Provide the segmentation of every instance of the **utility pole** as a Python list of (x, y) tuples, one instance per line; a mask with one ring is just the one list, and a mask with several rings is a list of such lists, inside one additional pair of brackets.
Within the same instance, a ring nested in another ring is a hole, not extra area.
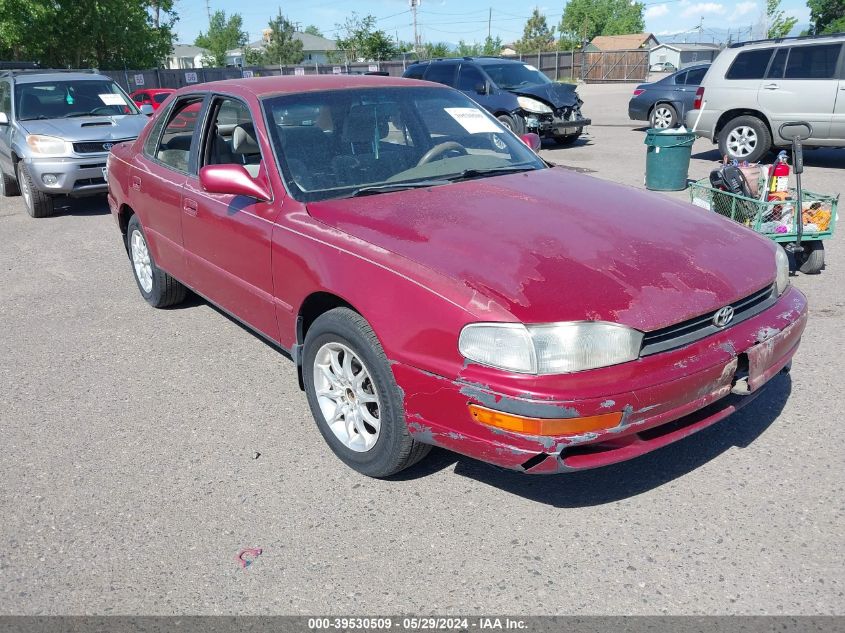
[(490, 40), (491, 38), (491, 31), (492, 11), (492, 7), (489, 7), (488, 12), (488, 34), (487, 39)]
[(210, 0), (206, 0), (207, 16), (208, 16), (209, 28), (211, 25), (211, 17)]
[(698, 28), (698, 42), (700, 45), (701, 41), (703, 25), (703, 16), (701, 16), (700, 20), (700, 24)]
[(417, 29), (417, 9), (419, 5), (421, 0), (409, 0), (410, 5), (413, 18), (414, 42), (414, 51), (419, 57), (419, 37)]

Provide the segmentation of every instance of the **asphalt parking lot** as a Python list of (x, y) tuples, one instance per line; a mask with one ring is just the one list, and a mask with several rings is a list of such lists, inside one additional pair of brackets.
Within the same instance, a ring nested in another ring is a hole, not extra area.
[[(842, 546), (845, 505), (845, 400), (842, 377), (845, 372), (845, 257), (842, 233), (827, 244), (827, 269), (820, 275), (793, 278), (810, 299), (810, 321), (790, 376), (776, 376), (765, 394), (736, 415), (692, 437), (628, 463), (589, 472), (540, 478), (511, 473), (436, 448), (425, 462), (387, 482), (360, 477), (335, 458), (321, 438), (298, 386), (293, 365), (283, 355), (200, 299), (171, 310), (150, 309), (138, 292), (117, 229), (102, 198), (64, 201), (55, 217), (35, 221), (26, 215), (21, 198), (0, 198), (0, 433), (4, 449), (0, 455), (0, 614), (560, 614), (845, 614), (845, 550)], [(626, 104), (633, 87), (590, 85), (579, 89), (594, 124), (574, 148), (542, 150), (547, 159), (593, 176), (642, 187), (645, 151), (641, 126), (627, 119)], [(807, 152), (804, 187), (835, 194), (844, 188), (845, 149)], [(691, 177), (705, 177), (719, 156), (708, 141), (696, 141)], [(264, 550), (245, 571), (234, 560), (245, 546)]]

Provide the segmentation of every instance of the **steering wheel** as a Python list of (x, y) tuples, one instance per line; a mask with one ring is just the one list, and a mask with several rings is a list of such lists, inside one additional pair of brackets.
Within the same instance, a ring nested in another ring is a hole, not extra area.
[(421, 157), (416, 166), (421, 166), (426, 164), (445, 153), (451, 151), (458, 151), (462, 155), (467, 155), (468, 153), (464, 147), (458, 143), (453, 141), (448, 141), (436, 145), (429, 150)]
[(105, 110), (104, 115), (109, 115), (114, 114), (112, 109), (116, 106), (101, 106), (99, 107), (93, 108), (90, 112), (91, 115), (97, 115), (100, 110)]

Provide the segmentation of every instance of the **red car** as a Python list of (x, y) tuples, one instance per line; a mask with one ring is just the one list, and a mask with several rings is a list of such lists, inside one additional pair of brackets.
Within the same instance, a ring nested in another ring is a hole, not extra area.
[[(587, 469), (630, 459), (708, 427), (756, 397), (775, 374), (789, 369), (807, 320), (807, 300), (790, 282), (786, 254), (772, 242), (716, 214), (652, 194), (550, 166), (461, 92), (429, 82), (374, 76), (310, 76), (225, 81), (183, 88), (156, 114), (137, 141), (116, 146), (109, 157), (110, 208), (124, 237), (140, 293), (158, 308), (179, 303), (190, 288), (291, 354), (319, 430), (336, 455), (355, 470), (376, 477), (391, 475), (420, 459), (433, 444), (508, 468), (536, 474)], [(196, 126), (182, 127), (181, 111), (199, 109)]]
[(176, 91), (175, 89), (137, 89), (129, 95), (138, 106), (148, 104), (152, 106), (153, 110), (157, 110), (168, 97)]

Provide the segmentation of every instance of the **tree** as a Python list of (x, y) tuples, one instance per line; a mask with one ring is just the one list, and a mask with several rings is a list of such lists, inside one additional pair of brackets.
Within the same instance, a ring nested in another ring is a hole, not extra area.
[(469, 56), (477, 56), (482, 54), (482, 45), (478, 43), (469, 44), (462, 40), (460, 40), (456, 49), (455, 50), (455, 55), (460, 57)]
[(780, 8), (780, 0), (767, 0), (766, 7), (766, 18), (768, 27), (767, 38), (777, 38), (786, 37), (791, 31), (799, 19), (792, 17), (785, 17), (785, 13)]
[(565, 49), (591, 40), (598, 35), (617, 35), (642, 32), (645, 28), (644, 17), (644, 3), (625, 0), (570, 0), (566, 6), (559, 27), (561, 34), (561, 47)]
[(517, 51), (521, 53), (533, 53), (551, 50), (554, 43), (554, 31), (548, 27), (545, 16), (541, 14), (538, 8), (535, 8), (525, 25), (524, 29), (523, 36), (516, 44)]
[(813, 34), (827, 34), (845, 31), (845, 3), (841, 0), (808, 0), (807, 4), (810, 10), (812, 26), (811, 30)]
[(313, 25), (309, 25), (304, 29), (304, 33), (320, 37), (323, 37), (323, 34), (317, 26)]
[(485, 40), (482, 46), (481, 54), (485, 55), (496, 56), (500, 55), (503, 45), (501, 37), (497, 36), (495, 38), (488, 36)]
[(357, 13), (353, 12), (343, 25), (336, 25), (339, 32), (344, 34), (337, 41), (337, 47), (341, 53), (331, 55), (330, 60), (351, 62), (358, 61), (379, 61), (389, 59), (398, 53), (397, 46), (384, 31), (375, 30), (376, 19), (371, 14), (360, 18)]
[(434, 43), (430, 42), (422, 45), (420, 52), (420, 57), (423, 59), (428, 59), (448, 57), (452, 54), (449, 45), (443, 42)]
[(226, 52), (232, 49), (245, 47), (249, 36), (243, 29), (242, 16), (236, 13), (227, 19), (225, 11), (219, 10), (214, 13), (211, 18), (208, 31), (197, 36), (194, 43), (195, 45), (208, 50), (209, 55), (203, 58), (203, 63), (223, 68), (226, 64)]
[(303, 59), (303, 45), (301, 40), (294, 38), (295, 26), (279, 10), (278, 15), (268, 23), (270, 31), (268, 41), (264, 53), (265, 63), (282, 65), (300, 63)]
[(172, 0), (137, 0), (130, 2), (123, 0), (0, 0), (0, 56), (14, 59), (39, 61), (43, 67), (95, 67), (105, 69), (157, 67), (172, 50), (174, 37), (173, 28), (177, 19)]

